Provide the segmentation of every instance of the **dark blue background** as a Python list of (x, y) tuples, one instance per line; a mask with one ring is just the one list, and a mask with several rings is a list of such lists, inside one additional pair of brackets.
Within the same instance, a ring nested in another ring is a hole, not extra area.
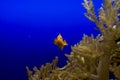
[[(95, 24), (88, 20), (84, 15), (85, 10), (81, 4), (84, 0), (0, 0), (0, 80), (27, 80), (26, 66), (29, 66), (31, 70), (35, 65), (39, 67), (47, 62), (51, 62), (57, 55), (59, 57), (59, 61), (58, 66), (60, 67), (65, 66), (67, 58), (63, 55), (66, 53), (70, 54), (71, 50), (71, 46), (78, 42), (82, 39), (83, 34), (91, 35), (92, 33), (96, 36), (99, 32), (94, 29), (96, 27)], [(63, 51), (61, 51), (58, 47), (54, 45), (53, 41), (55, 38), (59, 33), (61, 33), (63, 37), (67, 42), (68, 46), (65, 47)], [(95, 10), (97, 13), (99, 6), (100, 8), (101, 4), (102, 0), (93, 0), (93, 1), (95, 5)]]

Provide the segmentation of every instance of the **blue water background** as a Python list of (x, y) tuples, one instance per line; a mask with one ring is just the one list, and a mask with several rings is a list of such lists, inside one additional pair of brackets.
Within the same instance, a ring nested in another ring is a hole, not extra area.
[[(96, 30), (95, 29), (96, 25), (90, 21), (84, 16), (84, 12), (86, 12), (86, 11), (81, 4), (84, 0), (0, 0), (0, 80), (27, 80), (26, 66), (27, 66), (31, 69), (35, 66), (39, 67), (47, 62), (52, 62), (52, 61), (57, 55), (59, 58), (58, 66), (60, 67), (65, 66), (67, 58), (63, 55), (66, 53), (70, 54), (69, 53), (71, 52), (71, 48), (74, 44), (79, 42), (82, 38), (83, 34), (85, 34), (89, 35), (94, 34), (95, 36), (100, 32)], [(63, 37), (67, 42), (68, 44), (69, 45), (65, 47), (63, 51), (61, 51), (58, 47), (54, 45), (53, 41), (55, 38), (59, 33), (61, 33)], [(99, 7), (101, 6), (102, 0), (93, 0), (95, 5), (95, 11), (97, 12)]]

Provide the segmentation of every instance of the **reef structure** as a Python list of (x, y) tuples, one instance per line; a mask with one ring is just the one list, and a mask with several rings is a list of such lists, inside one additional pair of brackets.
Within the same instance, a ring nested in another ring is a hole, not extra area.
[(73, 46), (70, 54), (66, 54), (64, 55), (68, 57), (67, 65), (61, 68), (57, 67), (58, 57), (55, 58), (52, 63), (46, 63), (46, 65), (42, 65), (39, 70), (37, 67), (33, 67), (33, 71), (32, 71), (28, 69), (30, 68), (26, 67), (28, 75), (28, 79), (31, 80), (109, 80), (109, 72), (113, 72), (113, 73), (118, 80), (120, 80), (120, 14), (119, 16), (120, 10), (120, 0), (104, 0), (103, 3), (102, 7), (99, 10), (99, 15), (97, 16), (94, 10), (93, 0), (84, 0), (83, 6), (87, 11), (85, 14), (86, 17), (91, 21), (95, 23), (99, 30), (100, 30), (101, 34), (97, 34), (99, 35), (96, 37), (93, 35), (90, 36), (84, 35), (82, 40), (78, 43)]

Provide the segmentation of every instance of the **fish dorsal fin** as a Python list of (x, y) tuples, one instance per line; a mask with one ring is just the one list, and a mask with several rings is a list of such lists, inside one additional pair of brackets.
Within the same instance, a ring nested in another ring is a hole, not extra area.
[(57, 39), (63, 39), (61, 34), (60, 33), (57, 37)]

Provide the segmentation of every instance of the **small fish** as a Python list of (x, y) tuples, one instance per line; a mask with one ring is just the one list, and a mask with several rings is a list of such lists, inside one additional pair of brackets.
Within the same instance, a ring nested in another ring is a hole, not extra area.
[(54, 44), (58, 46), (62, 51), (64, 47), (64, 46), (68, 45), (66, 41), (64, 40), (63, 39), (60, 33), (55, 40), (54, 38)]

